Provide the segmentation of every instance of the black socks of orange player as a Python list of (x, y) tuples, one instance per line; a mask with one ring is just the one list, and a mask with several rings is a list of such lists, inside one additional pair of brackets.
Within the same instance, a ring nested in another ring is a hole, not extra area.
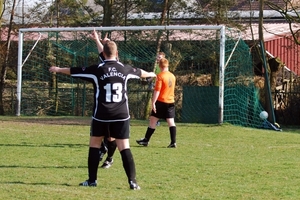
[(89, 148), (88, 161), (88, 167), (89, 181), (91, 182), (95, 182), (96, 179), (97, 181), (97, 174), (99, 162), (99, 148), (95, 148), (91, 147)]
[(123, 166), (124, 169), (128, 178), (128, 182), (133, 181), (131, 182), (136, 183), (136, 172), (134, 160), (130, 149), (125, 149), (120, 152), (122, 158)]
[(150, 141), (150, 139), (155, 130), (156, 129), (153, 129), (149, 127), (148, 127), (146, 132), (145, 137), (147, 140), (148, 141)]
[(171, 144), (177, 143), (176, 142), (176, 126), (171, 126), (173, 127), (169, 127), (170, 134)]
[(108, 141), (107, 139), (107, 150), (108, 148), (107, 154), (107, 158), (106, 160), (110, 162), (112, 161), (112, 158), (115, 152), (117, 146), (116, 143), (115, 139), (114, 141)]

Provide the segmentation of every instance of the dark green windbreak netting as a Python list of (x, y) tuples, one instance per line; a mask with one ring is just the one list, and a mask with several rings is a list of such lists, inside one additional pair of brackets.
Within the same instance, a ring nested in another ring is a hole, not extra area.
[[(223, 122), (244, 126), (261, 127), (262, 121), (259, 117), (259, 113), (263, 110), (259, 101), (259, 88), (255, 87), (252, 60), (249, 49), (245, 42), (239, 39), (238, 32), (226, 30), (225, 47), (225, 62), (223, 110), (220, 110), (219, 102), (220, 30), (199, 30), (188, 29), (184, 30), (166, 30), (110, 31), (110, 37), (118, 44), (119, 60), (125, 64), (129, 64), (135, 67), (150, 71), (154, 70), (157, 47), (157, 37), (161, 39), (160, 51), (164, 51), (170, 62), (170, 69), (177, 77), (176, 96), (176, 121), (190, 123), (219, 123), (220, 113), (223, 112)], [(97, 48), (95, 43), (88, 36), (92, 31), (76, 31), (42, 32), (42, 36), (25, 63), (22, 70), (22, 86), (21, 115), (73, 115), (86, 116), (91, 115), (93, 107), (93, 90), (92, 85), (82, 80), (59, 74), (51, 74), (48, 70), (51, 65), (66, 67), (81, 67), (99, 63)], [(128, 86), (129, 103), (131, 118), (136, 119), (147, 119), (146, 105), (152, 94), (152, 86), (144, 80), (130, 80)], [(27, 39), (33, 32), (24, 32), (23, 59), (28, 55), (36, 41), (35, 39)]]

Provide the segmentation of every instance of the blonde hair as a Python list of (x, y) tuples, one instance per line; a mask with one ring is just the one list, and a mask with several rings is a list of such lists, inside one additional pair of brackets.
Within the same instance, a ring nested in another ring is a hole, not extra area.
[(169, 64), (169, 62), (166, 58), (162, 58), (159, 62), (159, 67), (163, 69), (166, 68), (168, 68)]
[(103, 49), (103, 53), (108, 57), (116, 57), (117, 53), (117, 46), (115, 42), (111, 41), (107, 41), (104, 46)]

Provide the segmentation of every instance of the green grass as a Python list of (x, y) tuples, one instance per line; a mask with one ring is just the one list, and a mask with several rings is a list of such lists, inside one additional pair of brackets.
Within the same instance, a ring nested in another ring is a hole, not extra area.
[(65, 200), (74, 199), (135, 199), (142, 199), (149, 200), (164, 199), (168, 200), (181, 199), (299, 199), (300, 170), (300, 130), (294, 129), (284, 129), (280, 132), (239, 127), (229, 125), (215, 126), (196, 124), (177, 124), (177, 149), (169, 149), (165, 147), (169, 144), (169, 134), (167, 124), (163, 121), (154, 134), (148, 147), (141, 147), (136, 144), (135, 140), (143, 137), (147, 126), (147, 121), (131, 121), (131, 147), (136, 165), (138, 182), (142, 189), (138, 191), (130, 191), (119, 154), (116, 150), (114, 165), (109, 169), (98, 169), (98, 188), (79, 187), (78, 183), (87, 179), (87, 158), (89, 135), (89, 118), (63, 117), (46, 117), (42, 118), (26, 117), (6, 117), (0, 116), (0, 199), (60, 199)]

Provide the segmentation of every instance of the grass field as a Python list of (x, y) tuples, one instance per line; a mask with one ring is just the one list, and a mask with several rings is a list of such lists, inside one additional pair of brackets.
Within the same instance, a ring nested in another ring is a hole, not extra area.
[(51, 118), (15, 117), (6, 117), (0, 116), (0, 199), (28, 199), (32, 200), (51, 199), (69, 200), (74, 199), (108, 199), (121, 200), (132, 199), (157, 200), (164, 199), (168, 200), (197, 199), (274, 199), (299, 199), (300, 195), (300, 129), (284, 129), (280, 132), (239, 127), (229, 125), (211, 126), (200, 124), (183, 124), (177, 123), (177, 142), (178, 148), (174, 149), (165, 148), (169, 143), (169, 137), (168, 128), (165, 121), (158, 127), (148, 147), (140, 147), (134, 141), (143, 137), (147, 126), (147, 121), (131, 121), (131, 147), (136, 164), (138, 182), (142, 189), (138, 191), (130, 191), (118, 151), (114, 157), (114, 165), (109, 169), (98, 169), (98, 187), (94, 188), (79, 187), (78, 183), (87, 179), (87, 159), (90, 118), (60, 117)]

